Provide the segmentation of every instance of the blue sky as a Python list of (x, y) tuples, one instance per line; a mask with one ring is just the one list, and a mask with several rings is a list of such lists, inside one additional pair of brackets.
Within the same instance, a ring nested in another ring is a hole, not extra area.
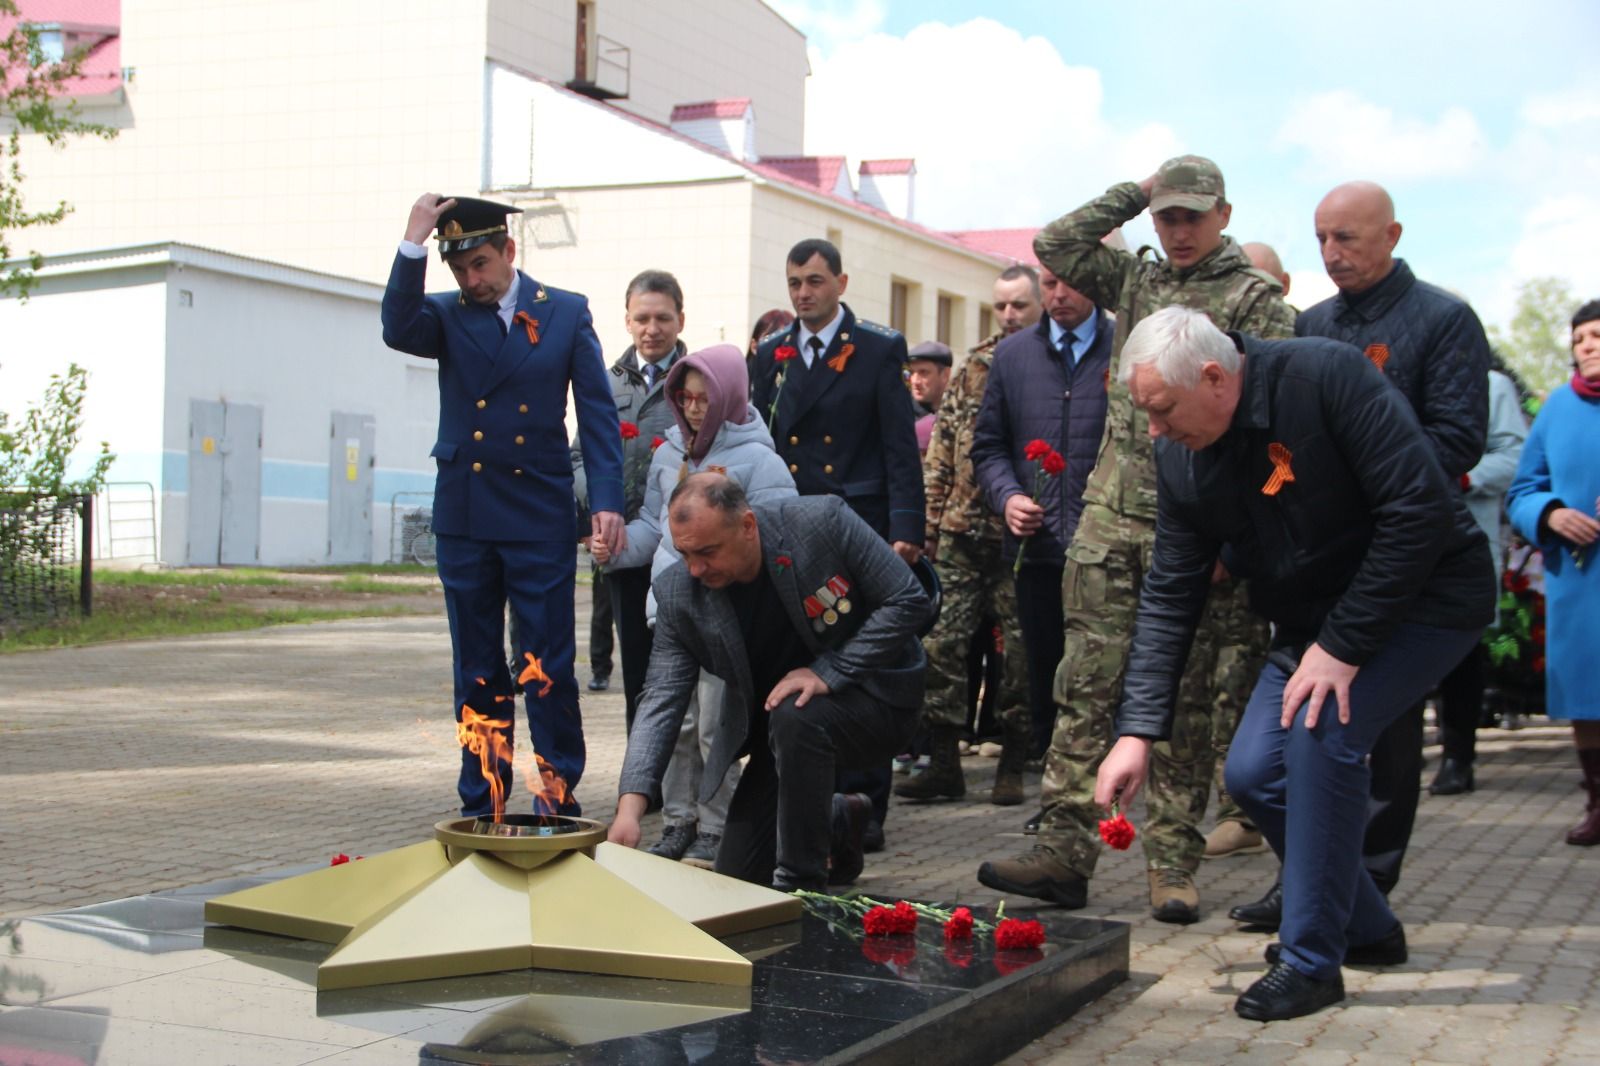
[[(1318, 259), (1310, 218), (1317, 202), (1335, 183), (1356, 178), (1379, 180), (1392, 191), (1405, 232), (1399, 249), (1422, 277), (1464, 293), (1490, 323), (1508, 317), (1517, 281), (1542, 273), (1565, 277), (1581, 296), (1600, 295), (1600, 102), (1600, 4), (1566, 0), (1522, 4), (1221, 2), (1210, 6), (1151, 0), (1092, 5), (1064, 0), (981, 5), (953, 0), (774, 0), (773, 6), (809, 35), (813, 74), (808, 90), (807, 151), (865, 158), (913, 155), (919, 160), (916, 218), (931, 225), (958, 228), (1042, 224), (1118, 180), (1144, 177), (1167, 156), (1193, 150), (1222, 165), (1235, 207), (1232, 235), (1274, 243), (1295, 278), (1294, 302), (1309, 303), (1331, 291)], [(1128, 230), (1133, 243), (1153, 238), (1147, 225)]]

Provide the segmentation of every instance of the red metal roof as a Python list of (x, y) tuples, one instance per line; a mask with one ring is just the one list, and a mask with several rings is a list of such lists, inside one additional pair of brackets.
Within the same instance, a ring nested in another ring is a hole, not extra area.
[(700, 102), (675, 105), (671, 114), (671, 122), (677, 122), (711, 118), (721, 119), (742, 117), (751, 106), (750, 98), (727, 98)]
[[(64, 94), (75, 97), (92, 96), (110, 92), (122, 84), (120, 53), (120, 0), (22, 0), (18, 4), (21, 20), (37, 24), (59, 24), (64, 31), (88, 38), (91, 43), (81, 68), (81, 75), (65, 84)], [(10, 28), (5, 21), (0, 23), (0, 33)]]
[(1033, 240), (1039, 232), (1039, 228), (951, 231), (950, 236), (976, 250), (1024, 264), (1036, 264), (1037, 260), (1033, 250)]
[(859, 173), (863, 175), (896, 174), (905, 174), (914, 171), (914, 159), (900, 159), (865, 160), (860, 163)]
[(790, 156), (786, 157), (765, 157), (753, 164), (753, 169), (770, 175), (774, 173), (793, 181), (808, 185), (824, 193), (833, 194), (838, 184), (840, 174), (846, 167), (846, 158), (842, 156)]

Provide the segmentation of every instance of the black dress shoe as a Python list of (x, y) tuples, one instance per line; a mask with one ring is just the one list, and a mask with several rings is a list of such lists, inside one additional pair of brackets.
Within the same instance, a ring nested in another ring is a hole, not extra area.
[(1306, 976), (1284, 962), (1274, 965), (1236, 1000), (1235, 1011), (1242, 1018), (1259, 1021), (1285, 1020), (1314, 1013), (1346, 998), (1341, 975), (1325, 980), (1319, 980)]
[[(1408, 960), (1408, 950), (1403, 925), (1397, 924), (1393, 932), (1378, 940), (1363, 945), (1348, 945), (1343, 963), (1350, 966), (1395, 966), (1403, 964)], [(1265, 948), (1265, 959), (1270, 964), (1275, 965), (1280, 961), (1281, 945), (1275, 941)]]
[(886, 843), (884, 831), (882, 825), (874, 819), (869, 821), (863, 833), (862, 840), (862, 848), (865, 853), (874, 853), (881, 852), (885, 849)]
[(831, 886), (852, 884), (858, 879), (864, 867), (863, 837), (871, 814), (870, 800), (864, 795), (856, 793), (847, 794), (835, 793), (832, 800), (831, 847), (827, 883)]
[(1262, 898), (1254, 902), (1235, 906), (1229, 912), (1229, 917), (1237, 922), (1270, 930), (1277, 930), (1281, 924), (1282, 908), (1282, 883), (1278, 880)]
[(591, 678), (587, 684), (588, 690), (597, 692), (607, 690), (609, 686), (609, 677), (596, 675)]
[(1443, 796), (1460, 794), (1473, 791), (1474, 787), (1473, 768), (1471, 763), (1452, 757), (1446, 757), (1442, 759), (1438, 772), (1428, 789), (1430, 794)]

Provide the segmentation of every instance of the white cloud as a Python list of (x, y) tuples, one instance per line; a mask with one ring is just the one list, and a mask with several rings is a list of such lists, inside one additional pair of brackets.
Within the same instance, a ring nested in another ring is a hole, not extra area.
[(1579, 299), (1588, 299), (1600, 292), (1600, 260), (1594, 252), (1600, 245), (1600, 197), (1584, 191), (1542, 198), (1524, 216), (1521, 234), (1509, 257), (1511, 272), (1518, 279), (1548, 275), (1569, 279)]
[(1299, 148), (1305, 152), (1308, 171), (1321, 175), (1387, 181), (1465, 175), (1483, 161), (1487, 148), (1484, 132), (1471, 112), (1461, 107), (1448, 107), (1432, 122), (1396, 114), (1393, 109), (1369, 102), (1350, 90), (1338, 90), (1310, 96), (1293, 107), (1278, 130), (1275, 141), (1278, 148)]
[(950, 229), (1042, 225), (1115, 181), (1145, 176), (1183, 147), (1173, 130), (1156, 122), (1114, 130), (1101, 114), (1103, 91), (1098, 70), (1066, 64), (1053, 44), (1040, 36), (1026, 36), (989, 18), (977, 18), (955, 27), (933, 22), (917, 26), (902, 38), (876, 32), (841, 41), (827, 51), (814, 51), (807, 96), (807, 153), (848, 156), (853, 168), (863, 159), (913, 157), (917, 160), (916, 219), (926, 224)]
[(1600, 120), (1600, 88), (1573, 87), (1566, 90), (1532, 96), (1525, 101), (1520, 111), (1522, 119), (1526, 122), (1539, 127), (1561, 127)]
[(885, 23), (887, 12), (883, 0), (770, 0), (771, 7), (794, 26), (805, 34), (812, 49), (831, 47), (836, 42), (860, 37), (878, 30)]

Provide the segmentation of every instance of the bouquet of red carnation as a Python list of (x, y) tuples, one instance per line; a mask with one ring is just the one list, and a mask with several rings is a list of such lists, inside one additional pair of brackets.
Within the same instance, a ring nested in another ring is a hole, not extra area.
[(995, 931), (995, 944), (997, 949), (1002, 950), (1030, 949), (1039, 947), (1045, 939), (1045, 929), (1041, 922), (1034, 920), (1023, 920), (1008, 918), (1001, 921)]
[(947, 941), (956, 940), (968, 940), (972, 938), (974, 927), (974, 918), (969, 908), (963, 906), (955, 908), (950, 917), (945, 923), (943, 928), (944, 936)]
[[(1027, 444), (1024, 451), (1024, 458), (1037, 464), (1031, 498), (1037, 504), (1050, 478), (1058, 477), (1064, 472), (1066, 464), (1065, 458), (1042, 439), (1035, 439)], [(1029, 538), (1024, 537), (1019, 544), (1013, 568), (1015, 573), (1019, 572)]]
[(880, 905), (870, 908), (862, 917), (864, 930), (868, 936), (883, 936), (915, 932), (917, 921), (917, 913), (910, 904), (903, 900), (898, 902), (892, 907)]
[(1098, 824), (1099, 835), (1106, 844), (1116, 850), (1128, 850), (1137, 835), (1132, 824), (1117, 810), (1117, 805), (1113, 803), (1112, 810), (1113, 818), (1103, 819)]

